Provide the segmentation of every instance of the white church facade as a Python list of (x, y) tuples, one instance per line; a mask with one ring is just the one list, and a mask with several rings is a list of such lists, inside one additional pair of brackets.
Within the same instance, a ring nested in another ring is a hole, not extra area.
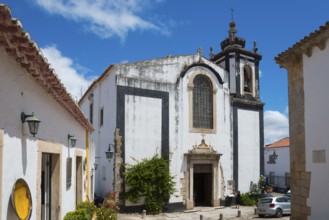
[[(209, 59), (203, 57), (200, 51), (196, 54), (180, 56), (170, 56), (137, 62), (110, 65), (104, 72), (89, 88), (80, 101), (79, 105), (94, 127), (93, 139), (97, 147), (96, 152), (95, 191), (99, 197), (110, 191), (115, 192), (122, 209), (133, 209), (141, 205), (122, 200), (126, 187), (123, 175), (123, 163), (134, 164), (134, 159), (150, 158), (157, 153), (170, 160), (170, 172), (175, 178), (176, 194), (170, 198), (168, 209), (191, 209), (195, 206), (217, 206), (230, 194), (237, 190), (248, 193), (251, 182), (257, 182), (264, 172), (263, 149), (264, 143), (263, 120), (263, 104), (260, 99), (259, 84), (259, 64), (261, 56), (255, 47), (251, 50), (245, 49), (245, 39), (236, 36), (235, 22), (230, 23), (229, 37), (221, 43), (222, 52), (211, 54)], [(105, 152), (113, 152), (113, 158), (106, 156)]]

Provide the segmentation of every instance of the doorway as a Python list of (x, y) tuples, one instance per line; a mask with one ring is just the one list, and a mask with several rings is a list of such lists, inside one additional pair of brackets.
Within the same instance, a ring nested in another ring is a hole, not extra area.
[(51, 208), (50, 210), (51, 204), (51, 165), (50, 167), (51, 161), (51, 154), (43, 153), (42, 156), (42, 163), (41, 182), (41, 204), (42, 212), (41, 210), (42, 220), (46, 220), (50, 219), (51, 213)]
[(82, 157), (78, 156), (76, 158), (76, 205), (82, 202), (83, 191), (83, 187), (82, 182), (83, 181), (82, 176)]
[(58, 219), (60, 215), (60, 155), (58, 154), (42, 153), (41, 170), (41, 219), (43, 220)]
[(197, 206), (212, 206), (212, 191), (213, 185), (212, 181), (213, 177), (212, 172), (212, 165), (210, 164), (194, 164), (194, 166), (193, 171), (194, 169), (193, 178), (193, 191), (194, 205)]

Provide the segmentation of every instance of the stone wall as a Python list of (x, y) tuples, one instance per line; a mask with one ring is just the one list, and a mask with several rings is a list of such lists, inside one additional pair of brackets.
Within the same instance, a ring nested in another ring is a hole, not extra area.
[(305, 121), (304, 114), (305, 110), (304, 105), (304, 89), (303, 66), (302, 55), (291, 55), (288, 63), (280, 64), (288, 70), (288, 82), (289, 104), (290, 144), (290, 155), (291, 177), (291, 205), (292, 213), (290, 219), (293, 220), (307, 220), (307, 219), (311, 212), (311, 208), (307, 206), (307, 198), (309, 197), (311, 173), (306, 171), (306, 159), (305, 136), (305, 129), (304, 125)]

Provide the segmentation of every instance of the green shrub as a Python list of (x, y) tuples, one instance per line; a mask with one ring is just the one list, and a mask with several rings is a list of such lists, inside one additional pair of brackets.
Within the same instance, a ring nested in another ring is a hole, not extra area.
[(119, 210), (118, 206), (116, 206), (115, 198), (115, 194), (114, 192), (110, 192), (105, 196), (105, 200), (104, 202), (101, 206), (96, 209), (96, 212), (97, 220), (116, 220), (117, 218), (117, 213)]
[(160, 213), (165, 204), (166, 203), (162, 200), (157, 202), (155, 198), (147, 198), (145, 201), (145, 210), (149, 212), (147, 213), (153, 214)]
[(97, 220), (115, 220), (117, 219), (117, 215), (116, 211), (108, 207), (103, 206), (98, 208), (97, 207), (96, 212)]
[(87, 201), (80, 203), (77, 205), (77, 210), (84, 209), (86, 210), (88, 215), (91, 217), (95, 211), (96, 210), (96, 206), (91, 202)]
[(89, 216), (86, 209), (80, 209), (73, 211), (69, 212), (64, 216), (64, 220), (89, 220)]
[(241, 197), (241, 205), (248, 206), (252, 206), (257, 204), (258, 202), (258, 195), (251, 194), (249, 193), (244, 193), (246, 194), (242, 194)]
[(115, 204), (114, 198), (114, 194), (113, 193), (109, 193), (106, 197), (106, 201), (105, 202), (102, 206), (98, 208), (92, 203), (87, 201), (85, 202), (79, 203), (77, 206), (77, 210), (75, 211), (69, 212), (65, 215), (64, 220), (90, 220), (94, 213), (96, 213), (97, 218), (95, 219), (100, 220), (116, 220), (117, 218), (117, 214), (118, 208)]
[(131, 165), (127, 164), (126, 167), (125, 178), (126, 176), (126, 183), (128, 186), (128, 190), (126, 193), (125, 198), (134, 203), (137, 203), (143, 196), (145, 199), (145, 208), (148, 214), (156, 214), (160, 212), (170, 197), (170, 195), (174, 194), (174, 186), (175, 184), (173, 180), (174, 177), (170, 175), (169, 164), (167, 160), (162, 158), (157, 154), (150, 159), (144, 159), (141, 161), (134, 160), (138, 163), (135, 165)]

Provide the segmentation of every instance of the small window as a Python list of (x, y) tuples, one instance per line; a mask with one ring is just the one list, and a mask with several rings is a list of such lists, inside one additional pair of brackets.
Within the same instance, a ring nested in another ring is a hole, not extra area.
[(213, 88), (212, 84), (210, 80), (207, 76), (203, 75), (198, 75), (194, 78), (193, 83), (193, 127), (196, 128), (213, 129)]
[(247, 66), (244, 66), (243, 74), (244, 73), (243, 77), (244, 81), (243, 86), (244, 86), (243, 91), (247, 93), (252, 93), (252, 88), (253, 84), (252, 86), (253, 79), (252, 74), (252, 70), (250, 66), (246, 65)]
[(100, 126), (103, 126), (104, 120), (104, 108), (103, 106), (100, 110)]
[(93, 124), (93, 103), (90, 103), (89, 110), (89, 119), (91, 124)]

